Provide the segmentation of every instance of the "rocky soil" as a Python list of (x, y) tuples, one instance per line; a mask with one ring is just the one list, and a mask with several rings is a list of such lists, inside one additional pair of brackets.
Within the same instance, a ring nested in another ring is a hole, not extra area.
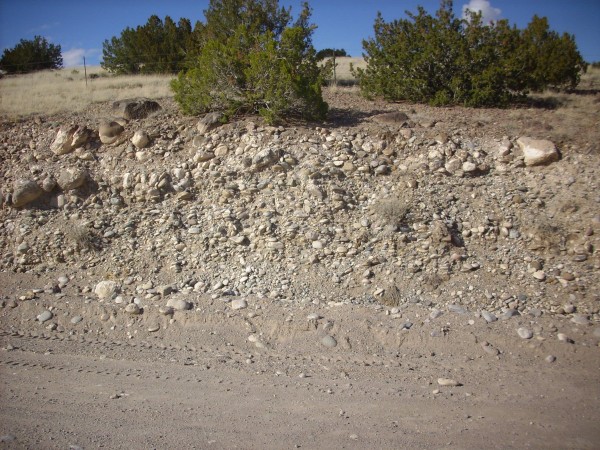
[(328, 123), (268, 126), (252, 116), (223, 126), (213, 114), (201, 119), (181, 116), (173, 103), (97, 104), (82, 113), (3, 121), (0, 125), (1, 194), (0, 227), (0, 371), (3, 378), (0, 407), (0, 448), (207, 448), (597, 448), (600, 386), (599, 194), (598, 103), (592, 95), (586, 110), (566, 116), (563, 109), (473, 110), (367, 101), (346, 90), (327, 92), (332, 111)]

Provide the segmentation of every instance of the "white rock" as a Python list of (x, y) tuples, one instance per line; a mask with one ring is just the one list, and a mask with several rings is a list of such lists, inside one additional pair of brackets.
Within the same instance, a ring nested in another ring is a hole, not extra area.
[(538, 140), (527, 137), (522, 137), (517, 140), (517, 143), (523, 152), (524, 156), (524, 161), (526, 166), (532, 166), (548, 164), (559, 159), (559, 155), (554, 144), (550, 141), (546, 140)]
[(191, 303), (181, 298), (175, 298), (172, 298), (167, 301), (167, 307), (171, 307), (175, 310), (182, 311), (191, 309), (192, 305)]
[(233, 310), (237, 310), (247, 308), (248, 305), (246, 300), (244, 299), (236, 299), (231, 302), (231, 305), (230, 305)]
[(531, 339), (533, 336), (533, 332), (530, 330), (524, 327), (522, 327), (518, 329), (517, 332), (520, 337), (524, 339)]
[(150, 138), (146, 132), (142, 130), (137, 130), (134, 134), (131, 140), (133, 144), (136, 148), (143, 148), (147, 147), (150, 142)]
[(114, 281), (110, 280), (105, 280), (98, 283), (95, 288), (94, 292), (99, 298), (104, 299), (110, 299), (114, 298), (120, 289), (118, 284)]

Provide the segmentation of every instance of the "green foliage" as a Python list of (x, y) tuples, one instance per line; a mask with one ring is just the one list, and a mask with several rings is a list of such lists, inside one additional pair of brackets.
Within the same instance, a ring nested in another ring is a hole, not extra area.
[(374, 25), (375, 37), (363, 42), (367, 64), (365, 69), (352, 69), (359, 82), (363, 94), (369, 97), (380, 96), (390, 100), (406, 100), (437, 105), (460, 104), (468, 106), (501, 106), (526, 95), (530, 91), (539, 91), (549, 87), (572, 88), (577, 85), (586, 66), (571, 35), (565, 34), (561, 36), (549, 30), (547, 19), (535, 17), (525, 30), (519, 30), (504, 20), (486, 25), (482, 23), (481, 14), (470, 13), (468, 19), (459, 19), (454, 15), (452, 0), (443, 0), (435, 16), (429, 14), (420, 6), (415, 14), (407, 12), (408, 18), (385, 22), (379, 13)]
[(35, 36), (33, 40), (27, 40), (21, 39), (19, 43), (14, 48), (4, 50), (0, 63), (0, 69), (9, 73), (26, 73), (41, 70), (62, 68), (63, 62), (60, 45), (51, 44), (44, 38), (40, 36)]
[(318, 61), (321, 61), (326, 58), (335, 56), (338, 57), (350, 57), (344, 49), (335, 49), (327, 48), (325, 49), (320, 50), (316, 53), (316, 57)]
[(278, 7), (277, 0), (212, 0), (205, 14), (207, 21), (204, 27), (204, 41), (198, 56), (188, 70), (181, 72), (171, 85), (177, 101), (186, 114), (199, 114), (216, 110), (224, 112), (228, 117), (241, 113), (258, 113), (269, 123), (278, 122), (289, 116), (301, 117), (307, 119), (322, 119), (327, 111), (327, 105), (322, 98), (321, 86), (324, 75), (323, 70), (318, 66), (311, 38), (314, 27), (308, 23), (311, 11), (306, 3), (297, 21), (291, 26), (291, 11)]
[(122, 31), (120, 37), (113, 37), (109, 40), (105, 40), (103, 44), (103, 60), (100, 65), (108, 71), (119, 74), (176, 73), (183, 68), (188, 49), (191, 45), (192, 33), (191, 22), (187, 19), (182, 19), (176, 24), (168, 15), (163, 22), (158, 16), (152, 15), (145, 25), (136, 27), (135, 29), (128, 27)]

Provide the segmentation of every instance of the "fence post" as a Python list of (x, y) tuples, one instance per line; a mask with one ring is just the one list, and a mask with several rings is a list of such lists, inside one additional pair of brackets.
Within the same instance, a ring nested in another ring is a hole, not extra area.
[(86, 89), (88, 85), (87, 80), (87, 74), (86, 63), (85, 56), (83, 57), (84, 67), (84, 71), (86, 87)]

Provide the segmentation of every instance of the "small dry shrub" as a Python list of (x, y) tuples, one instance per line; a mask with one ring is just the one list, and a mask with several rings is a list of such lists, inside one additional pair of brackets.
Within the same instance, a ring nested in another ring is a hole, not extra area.
[(402, 302), (402, 297), (400, 289), (396, 285), (391, 285), (386, 288), (383, 294), (379, 300), (379, 303), (389, 307), (398, 307)]
[(385, 223), (394, 226), (400, 226), (405, 220), (411, 208), (410, 204), (406, 199), (399, 197), (390, 198), (381, 200), (374, 204), (373, 208), (375, 213), (382, 218)]
[(70, 242), (71, 242), (75, 245), (76, 249), (80, 251), (85, 250), (93, 250), (97, 249), (96, 235), (86, 226), (79, 224), (69, 224), (65, 232), (66, 235)]

